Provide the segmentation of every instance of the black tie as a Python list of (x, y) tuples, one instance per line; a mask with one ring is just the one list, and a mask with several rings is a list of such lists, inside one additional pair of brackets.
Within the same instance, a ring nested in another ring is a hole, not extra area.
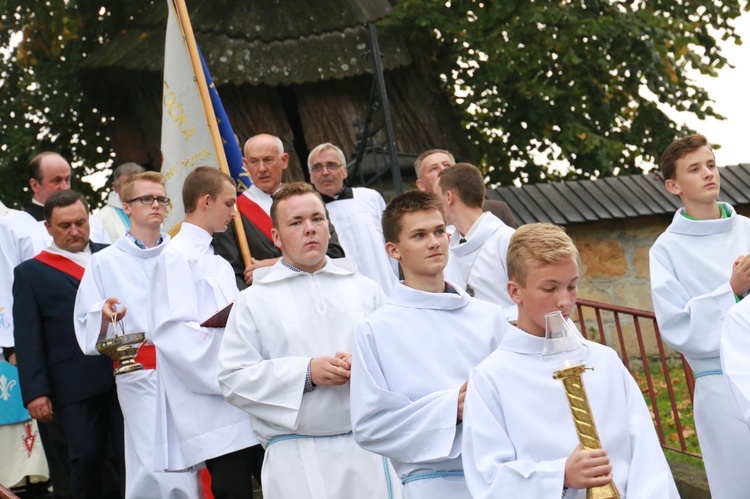
[(468, 241), (463, 237), (461, 239), (460, 237), (459, 244), (462, 244)]

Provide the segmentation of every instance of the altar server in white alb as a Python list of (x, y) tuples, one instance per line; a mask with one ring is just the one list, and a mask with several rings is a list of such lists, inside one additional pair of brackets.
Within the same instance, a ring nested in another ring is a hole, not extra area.
[(87, 267), (77, 293), (75, 307), (75, 331), (80, 348), (86, 355), (99, 355), (96, 346), (98, 340), (114, 336), (115, 332), (111, 322), (112, 315), (117, 313), (117, 320), (122, 322), (117, 334), (142, 332), (146, 334), (146, 342), (141, 347), (135, 360), (144, 366), (143, 370), (116, 376), (118, 396), (125, 424), (126, 497), (199, 498), (199, 481), (196, 473), (157, 473), (153, 470), (156, 414), (156, 354), (147, 320), (147, 295), (156, 260), (170, 239), (169, 234), (159, 232), (169, 204), (162, 175), (156, 171), (133, 175), (120, 191), (126, 200), (122, 206), (130, 221), (128, 231), (116, 243), (93, 255)]
[(385, 203), (381, 194), (372, 189), (361, 187), (353, 188), (343, 185), (348, 173), (344, 152), (332, 143), (324, 143), (317, 146), (310, 152), (307, 162), (311, 182), (322, 196), (332, 223), (338, 232), (340, 244), (344, 248), (347, 258), (354, 260), (362, 274), (376, 281), (386, 293), (389, 293), (397, 281), (397, 263), (389, 257), (384, 248), (384, 239), (380, 222)]
[(125, 183), (134, 175), (144, 172), (144, 168), (136, 163), (128, 162), (119, 166), (113, 171), (112, 178), (112, 191), (109, 193), (106, 205), (99, 210), (94, 216), (105, 228), (112, 243), (116, 242), (119, 238), (123, 237), (130, 227), (131, 221), (123, 206), (122, 189)]
[(349, 410), (351, 353), (357, 322), (386, 302), (385, 295), (375, 282), (359, 274), (355, 263), (346, 259), (332, 260), (325, 256), (330, 236), (322, 198), (308, 183), (289, 183), (275, 194), (271, 212), (274, 242), (282, 253), (282, 259), (273, 266), (256, 270), (252, 286), (242, 292), (233, 309), (220, 350), (220, 384), (227, 400), (250, 414), (255, 435), (266, 447), (262, 484), (265, 499), (306, 498), (392, 498), (396, 479), (386, 459), (359, 448), (352, 435)]
[(696, 383), (694, 400), (696, 428), (703, 456), (712, 496), (718, 499), (744, 497), (750, 489), (750, 475), (745, 466), (750, 460), (750, 429), (734, 414), (721, 366), (720, 351), (721, 331), (724, 317), (750, 289), (750, 258), (746, 257), (750, 250), (750, 219), (737, 214), (729, 204), (716, 202), (720, 191), (720, 176), (713, 152), (702, 135), (690, 135), (676, 141), (667, 148), (661, 157), (660, 166), (667, 190), (680, 198), (684, 206), (678, 210), (668, 228), (657, 240), (650, 251), (650, 272), (654, 309), (662, 336), (670, 346), (684, 355), (695, 373)]
[(508, 327), (503, 310), (498, 306), (470, 298), (463, 290), (444, 280), (443, 273), (448, 257), (448, 241), (440, 200), (433, 194), (411, 191), (393, 198), (384, 212), (382, 224), (389, 255), (399, 261), (406, 279), (395, 286), (385, 305), (362, 321), (357, 328), (352, 364), (351, 408), (354, 437), (363, 448), (390, 458), (404, 486), (404, 497), (431, 499), (470, 498), (463, 475), (461, 452), (463, 404), (469, 372), (495, 349)]
[[(508, 252), (509, 294), (518, 306), (518, 321), (511, 326), (497, 350), (472, 371), (465, 400), (463, 454), (466, 479), (473, 498), (543, 498), (586, 499), (586, 488), (614, 483), (623, 499), (666, 499), (679, 497), (669, 467), (659, 443), (648, 409), (638, 386), (613, 349), (583, 339), (568, 316), (574, 311), (578, 290), (577, 250), (562, 228), (549, 224), (529, 224), (519, 228), (511, 239)], [(584, 371), (583, 380), (603, 448), (594, 450), (581, 448), (563, 383), (553, 377), (553, 372), (564, 367), (566, 360), (575, 366), (582, 361), (594, 370)], [(545, 315), (558, 310), (567, 322), (578, 348), (544, 359), (545, 333)]]
[(259, 477), (262, 460), (262, 450), (253, 436), (249, 417), (245, 412), (229, 404), (222, 396), (218, 380), (218, 355), (224, 328), (200, 326), (209, 318), (235, 300), (239, 293), (230, 264), (214, 253), (211, 243), (213, 233), (224, 231), (235, 215), (235, 183), (229, 176), (216, 168), (198, 167), (186, 177), (182, 193), (186, 216), (179, 232), (165, 248), (157, 259), (148, 295), (148, 323), (152, 330), (152, 339), (157, 351), (157, 387), (155, 465), (157, 471), (179, 471), (207, 467), (211, 475), (211, 489), (215, 497), (252, 497), (252, 473)]
[(509, 318), (516, 318), (516, 305), (508, 296), (506, 256), (509, 240), (514, 231), (491, 213), (482, 211), (486, 191), (483, 176), (477, 168), (467, 163), (459, 163), (442, 171), (434, 185), (435, 193), (441, 198), (447, 222), (456, 228), (450, 236), (450, 257), (445, 272), (446, 279), (465, 290), (469, 295), (481, 300), (496, 304), (507, 310)]

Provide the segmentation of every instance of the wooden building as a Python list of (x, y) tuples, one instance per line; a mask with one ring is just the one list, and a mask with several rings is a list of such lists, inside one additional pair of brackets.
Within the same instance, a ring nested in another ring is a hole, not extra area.
[[(293, 0), (187, 0), (193, 29), (235, 131), (241, 143), (258, 132), (279, 135), (291, 157), (288, 179), (302, 179), (301, 165), (312, 148), (323, 141), (337, 143), (349, 157), (354, 151), (357, 129), (353, 123), (364, 115), (373, 82), (366, 24), (376, 22), (398, 151), (408, 158), (432, 147), (450, 148), (458, 157), (471, 158), (469, 145), (447, 95), (433, 71), (428, 58), (386, 21), (392, 7), (388, 0), (320, 0), (312, 3)], [(88, 57), (78, 71), (85, 93), (105, 115), (114, 116), (110, 131), (117, 162), (134, 161), (157, 170), (161, 164), (160, 135), (164, 43), (167, 9), (165, 1), (157, 1), (138, 15), (104, 49)]]

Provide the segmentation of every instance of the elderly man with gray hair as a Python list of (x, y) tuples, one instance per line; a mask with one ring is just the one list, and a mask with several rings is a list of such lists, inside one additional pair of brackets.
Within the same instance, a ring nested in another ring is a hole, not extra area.
[(315, 147), (310, 153), (307, 161), (311, 183), (322, 196), (332, 224), (337, 228), (340, 243), (349, 258), (355, 261), (361, 273), (377, 282), (386, 294), (390, 292), (397, 280), (397, 264), (388, 257), (380, 221), (385, 205), (383, 197), (375, 190), (362, 187), (351, 188), (343, 184), (348, 175), (345, 156), (340, 148), (330, 143), (324, 143)]
[(132, 162), (126, 162), (116, 168), (112, 175), (112, 183), (113, 189), (109, 194), (107, 204), (103, 207), (94, 215), (101, 223), (105, 228), (112, 243), (115, 243), (130, 227), (130, 221), (122, 206), (123, 201), (120, 196), (122, 186), (128, 181), (131, 176), (145, 171), (143, 167), (136, 163)]

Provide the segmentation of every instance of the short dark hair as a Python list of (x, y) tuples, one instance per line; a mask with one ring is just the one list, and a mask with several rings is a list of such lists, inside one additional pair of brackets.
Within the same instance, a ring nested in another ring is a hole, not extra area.
[(415, 171), (417, 178), (421, 178), (421, 170), (422, 164), (425, 158), (430, 155), (437, 153), (442, 153), (446, 155), (450, 158), (453, 163), (455, 163), (455, 159), (453, 155), (449, 151), (442, 149), (430, 149), (421, 153), (416, 159), (414, 165)]
[(42, 181), (41, 165), (44, 158), (51, 155), (59, 155), (58, 153), (51, 151), (45, 151), (38, 154), (31, 159), (29, 163), (28, 170), (28, 180), (34, 179), (41, 183)]
[(227, 182), (236, 188), (236, 184), (231, 176), (222, 171), (218, 168), (209, 166), (202, 166), (194, 169), (185, 179), (182, 190), (182, 196), (185, 213), (192, 213), (197, 209), (198, 200), (207, 193), (212, 199), (216, 199), (221, 190), (223, 183)]
[(293, 182), (291, 183), (283, 184), (281, 188), (272, 196), (273, 199), (270, 211), (270, 215), (274, 227), (278, 226), (277, 214), (278, 210), (278, 204), (282, 201), (291, 197), (312, 194), (318, 198), (323, 206), (324, 211), (325, 213), (325, 205), (320, 194), (314, 189), (312, 185), (302, 182)]
[(403, 227), (402, 220), (405, 215), (411, 213), (421, 211), (439, 211), (445, 221), (445, 217), (441, 201), (436, 194), (416, 190), (412, 190), (396, 196), (388, 203), (382, 215), (381, 221), (385, 241), (388, 242), (398, 243), (400, 239), (400, 233)]
[(438, 182), (443, 193), (450, 190), (456, 193), (465, 206), (473, 208), (483, 208), (486, 191), (483, 175), (475, 166), (467, 163), (459, 163), (444, 170), (440, 173)]
[(72, 190), (59, 190), (49, 196), (44, 205), (44, 218), (49, 224), (54, 209), (64, 207), (70, 206), (79, 201), (82, 202), (88, 214), (89, 211), (89, 206), (85, 197), (79, 192)]
[(708, 142), (705, 136), (698, 134), (693, 134), (681, 138), (673, 142), (666, 148), (661, 157), (659, 163), (662, 176), (664, 181), (675, 178), (676, 162), (686, 155), (704, 146), (708, 146)]

